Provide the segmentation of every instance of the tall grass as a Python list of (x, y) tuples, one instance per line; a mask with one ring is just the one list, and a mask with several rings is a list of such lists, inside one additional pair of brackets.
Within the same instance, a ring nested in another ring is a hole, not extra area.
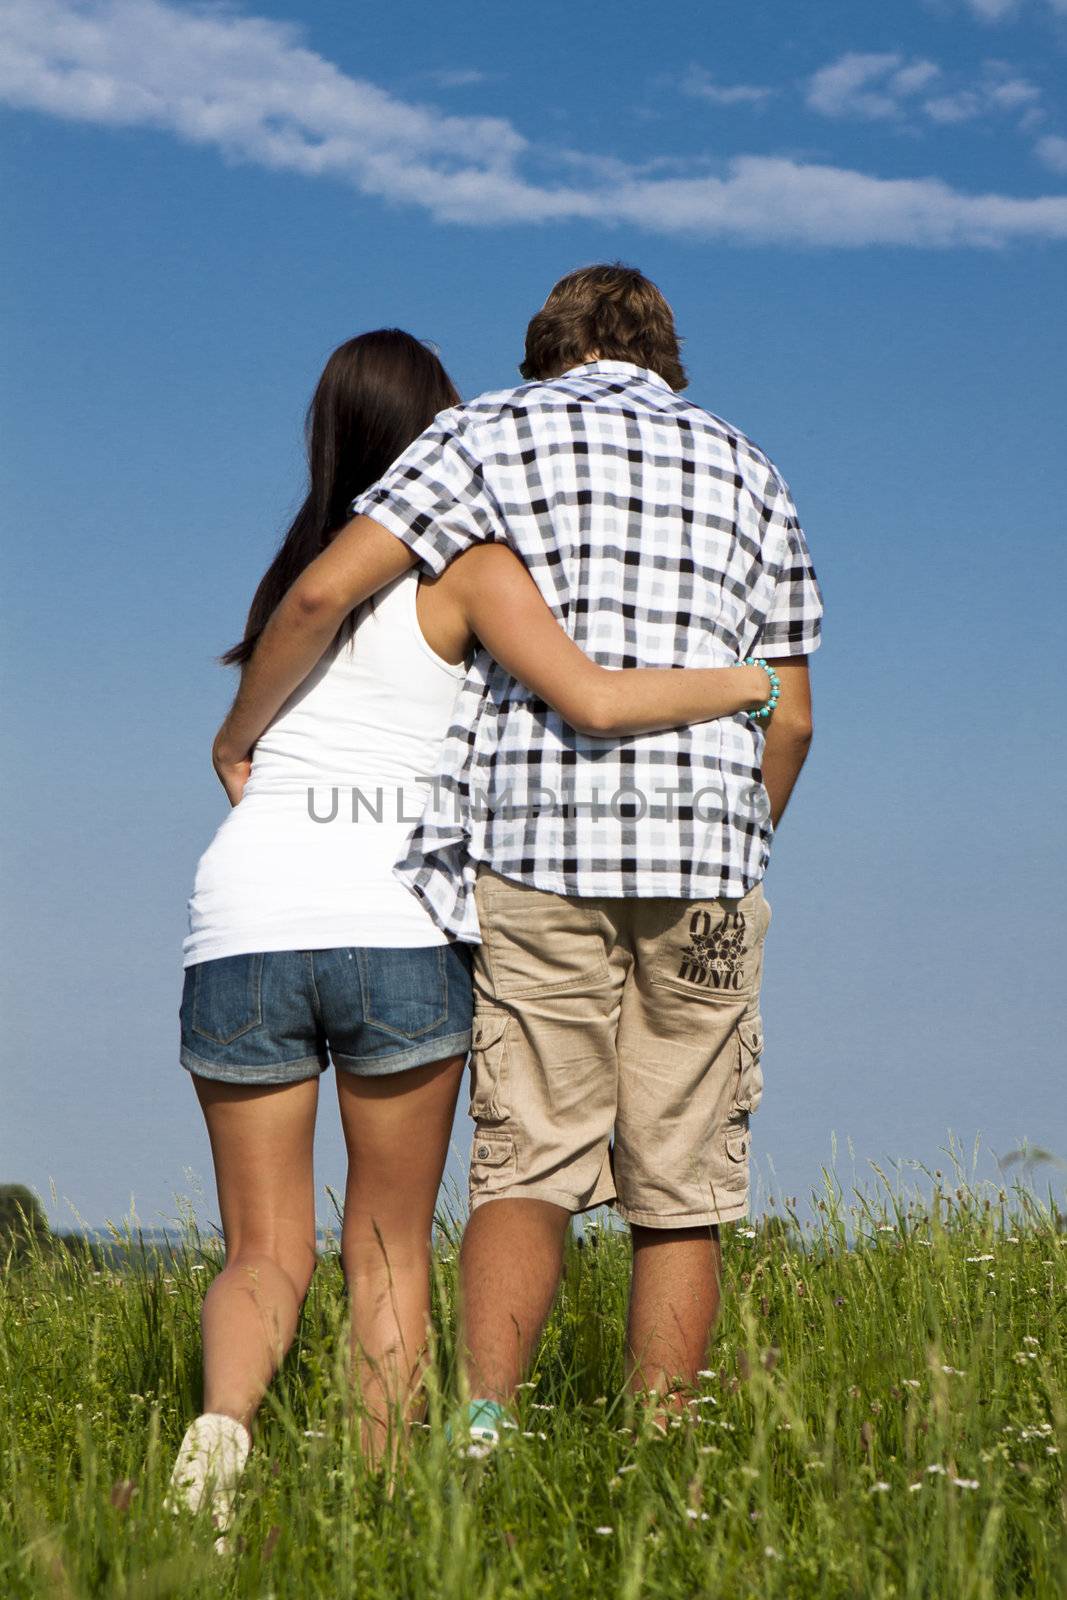
[(325, 1251), (291, 1357), (263, 1412), (241, 1502), (236, 1555), (218, 1557), (208, 1528), (177, 1521), (160, 1510), (170, 1465), (185, 1424), (198, 1409), (198, 1313), (204, 1289), (220, 1262), (217, 1242), (190, 1229), (180, 1248), (143, 1251), (127, 1236), (109, 1264), (90, 1249), (56, 1252), (38, 1244), (0, 1283), (0, 1596), (47, 1598), (221, 1596), (498, 1599), (508, 1596), (587, 1597), (802, 1596), (966, 1600), (1067, 1594), (1064, 1485), (1067, 1240), (1061, 1213), (1019, 1189), (1009, 1196), (939, 1185), (929, 1201), (841, 1194), (830, 1182), (807, 1227), (789, 1213), (724, 1231), (724, 1313), (691, 1416), (661, 1436), (620, 1395), (629, 1250), (624, 1235), (595, 1227), (570, 1244), (564, 1286), (521, 1406), (522, 1434), (483, 1460), (448, 1442), (443, 1425), (454, 1383), (455, 1225), (442, 1221), (435, 1269), (437, 1343), (428, 1414), (394, 1480), (363, 1465), (341, 1365), (345, 1304), (336, 1253)]

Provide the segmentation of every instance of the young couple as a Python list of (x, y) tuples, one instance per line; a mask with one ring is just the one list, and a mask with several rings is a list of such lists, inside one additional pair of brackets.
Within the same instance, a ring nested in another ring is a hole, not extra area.
[(171, 1498), (228, 1524), (257, 1406), (292, 1340), (316, 1261), (313, 1140), (320, 1073), (333, 1060), (349, 1161), (341, 1249), (351, 1306), (351, 1368), (366, 1409), (365, 1445), (374, 1454), (415, 1406), (427, 1344), (431, 1230), (461, 1076), (471, 1058), (471, 1215), (462, 1250), (462, 1336), (471, 1433), (492, 1439), (507, 1417), (554, 1298), (569, 1218), (609, 1202), (633, 1232), (633, 1277), (627, 1336), (627, 1384), (680, 1407), (704, 1360), (718, 1306), (719, 1226), (747, 1213), (750, 1115), (761, 1099), (759, 988), (769, 909), (761, 887), (772, 835), (809, 749), (811, 718), (806, 657), (818, 646), (822, 599), (789, 492), (771, 462), (742, 434), (690, 402), (671, 309), (653, 283), (631, 268), (598, 265), (564, 277), (528, 326), (522, 386), (462, 404), (436, 355), (397, 329), (361, 335), (330, 357), (309, 411), (310, 492), (254, 598), (244, 638), (225, 658), (242, 666), (241, 688), (215, 743), (215, 765), (233, 808), (198, 866), (185, 954), (181, 1060), (193, 1076), (212, 1145), (227, 1257), (203, 1308), (204, 1414), (190, 1426), (175, 1467)]

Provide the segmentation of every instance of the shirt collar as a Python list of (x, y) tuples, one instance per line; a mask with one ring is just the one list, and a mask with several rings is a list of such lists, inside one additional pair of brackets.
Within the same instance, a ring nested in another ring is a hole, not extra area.
[(576, 365), (564, 372), (561, 377), (569, 377), (584, 374), (618, 376), (638, 379), (668, 390), (670, 386), (659, 374), (654, 371), (629, 362), (616, 360), (596, 360)]

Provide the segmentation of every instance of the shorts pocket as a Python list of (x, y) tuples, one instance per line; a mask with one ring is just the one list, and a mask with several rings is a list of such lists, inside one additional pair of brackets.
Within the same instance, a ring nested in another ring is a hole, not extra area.
[(396, 1037), (413, 1040), (432, 1032), (445, 1024), (448, 1012), (446, 962), (447, 946), (442, 945), (408, 949), (360, 947), (356, 952), (360, 979), (363, 1016), (366, 1024)]
[(728, 1006), (758, 996), (762, 967), (764, 941), (770, 918), (769, 907), (760, 892), (754, 891), (737, 902), (709, 900), (686, 906), (684, 916), (662, 935), (650, 971), (651, 983), (716, 1004)]
[(513, 1135), (495, 1131), (484, 1132), (477, 1130), (472, 1144), (470, 1168), (470, 1192), (472, 1201), (479, 1196), (491, 1194), (509, 1186), (514, 1180), (517, 1169), (517, 1159)]
[(761, 1061), (764, 1041), (762, 1019), (758, 1013), (750, 1013), (738, 1023), (737, 1034), (739, 1055), (738, 1086), (736, 1101), (736, 1109), (751, 1114), (757, 1110), (761, 1102), (763, 1090), (763, 1075)]
[(610, 974), (596, 907), (575, 899), (481, 875), (477, 887), (477, 902), (482, 935), (482, 960), (489, 974), (495, 996), (513, 999), (586, 988), (608, 982)]
[(217, 958), (195, 965), (191, 970), (190, 1026), (194, 1033), (219, 1045), (228, 1045), (262, 1023), (262, 953)]
[(472, 1033), (470, 1115), (477, 1122), (499, 1123), (505, 1121), (511, 1113), (507, 1101), (507, 1072), (508, 1032), (513, 1019), (503, 1010), (483, 1010), (476, 1013)]

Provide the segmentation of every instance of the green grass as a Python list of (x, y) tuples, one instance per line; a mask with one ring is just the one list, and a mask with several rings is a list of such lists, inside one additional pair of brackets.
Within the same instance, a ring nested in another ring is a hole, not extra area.
[(196, 1236), (168, 1256), (130, 1248), (125, 1259), (36, 1246), (0, 1279), (0, 1594), (4, 1597), (174, 1596), (337, 1597), (598, 1597), (928, 1597), (944, 1600), (1067, 1594), (1064, 1487), (1067, 1242), (1062, 1215), (1020, 1192), (1009, 1198), (938, 1188), (932, 1202), (844, 1200), (829, 1189), (814, 1228), (776, 1217), (754, 1230), (725, 1229), (724, 1312), (692, 1419), (660, 1438), (620, 1397), (628, 1244), (621, 1234), (594, 1231), (570, 1247), (565, 1284), (522, 1406), (523, 1435), (483, 1461), (448, 1445), (440, 1422), (453, 1386), (454, 1230), (442, 1230), (436, 1294), (439, 1335), (430, 1416), (393, 1483), (363, 1467), (340, 1367), (345, 1307), (337, 1258), (327, 1252), (312, 1288), (297, 1345), (263, 1414), (241, 1501), (238, 1554), (218, 1558), (208, 1530), (161, 1513), (167, 1475), (185, 1424), (198, 1409), (198, 1312), (203, 1290), (218, 1262), (217, 1246)]

